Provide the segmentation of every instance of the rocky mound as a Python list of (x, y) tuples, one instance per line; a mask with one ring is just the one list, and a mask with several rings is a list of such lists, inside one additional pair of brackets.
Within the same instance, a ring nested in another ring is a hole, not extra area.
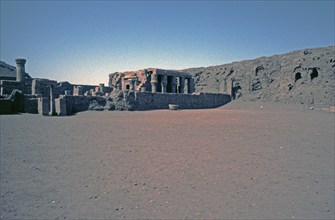
[(182, 71), (191, 73), (195, 79), (196, 92), (201, 92), (228, 93), (232, 95), (232, 98), (240, 98), (247, 101), (259, 100), (264, 101), (270, 101), (288, 103), (297, 103), (313, 105), (334, 105), (335, 85), (335, 46), (300, 50), (280, 55), (275, 55), (268, 57), (261, 57), (256, 59), (230, 63), (222, 65), (187, 69)]

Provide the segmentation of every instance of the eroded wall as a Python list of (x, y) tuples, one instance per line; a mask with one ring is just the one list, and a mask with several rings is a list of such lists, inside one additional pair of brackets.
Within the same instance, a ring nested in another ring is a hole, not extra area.
[(179, 105), (179, 109), (198, 109), (215, 108), (223, 105), (230, 102), (230, 96), (226, 94), (203, 93), (195, 94), (174, 94), (164, 93), (166, 94), (158, 93), (143, 92), (139, 93), (136, 93), (136, 110), (140, 110), (163, 109), (168, 109), (170, 104), (174, 104)]

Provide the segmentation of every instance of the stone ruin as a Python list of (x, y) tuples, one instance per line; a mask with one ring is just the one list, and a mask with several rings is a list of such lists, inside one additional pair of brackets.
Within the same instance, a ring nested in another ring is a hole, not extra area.
[(172, 93), (182, 93), (190, 94), (194, 92), (194, 82), (192, 77), (189, 73), (177, 71), (169, 70), (165, 70), (154, 68), (150, 68), (148, 69), (119, 73), (120, 72), (113, 73), (109, 75), (109, 86), (123, 91), (126, 90), (146, 92)]
[[(35, 78), (30, 77), (25, 71), (26, 59), (16, 59), (16, 78), (12, 76), (4, 78), (0, 75), (0, 86), (1, 90), (0, 99), (0, 114), (5, 114), (17, 112), (36, 113), (43, 115), (70, 115), (80, 111), (93, 110), (138, 110), (167, 109), (171, 106), (177, 106), (181, 109), (212, 108), (221, 106), (230, 101), (230, 95), (219, 93), (195, 93), (193, 76), (186, 72), (150, 68), (142, 70), (125, 72), (121, 73), (116, 72), (109, 75), (109, 86), (106, 86), (102, 83), (96, 86), (92, 85), (77, 85), (66, 82), (58, 82), (54, 80)], [(12, 71), (15, 67), (9, 67)]]
[[(72, 114), (64, 110), (64, 100), (62, 100), (64, 96), (75, 96), (84, 95), (78, 92), (78, 88), (82, 88), (80, 92), (86, 92), (89, 90), (95, 90), (91, 93), (86, 93), (86, 95), (97, 99), (103, 96), (107, 93), (111, 92), (111, 88), (105, 87), (103, 83), (98, 86), (80, 85), (73, 85), (67, 82), (58, 82), (54, 80), (37, 78), (33, 78), (25, 72), (26, 59), (16, 59), (16, 68), (8, 65), (2, 62), (1, 68), (0, 81), (0, 114), (6, 114), (19, 112), (36, 113), (44, 115), (65, 115)], [(82, 107), (84, 110), (86, 107)]]

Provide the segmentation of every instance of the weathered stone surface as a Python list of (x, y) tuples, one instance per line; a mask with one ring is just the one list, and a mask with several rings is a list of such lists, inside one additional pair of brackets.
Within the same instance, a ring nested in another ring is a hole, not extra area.
[(12, 104), (11, 100), (1, 99), (0, 100), (0, 114), (10, 114), (12, 113), (11, 104)]
[(215, 66), (187, 69), (182, 71), (191, 73), (195, 79), (196, 92), (207, 92), (216, 93), (225, 92), (237, 98), (239, 97), (245, 100), (255, 100), (270, 101), (286, 103), (307, 103), (314, 98), (314, 105), (334, 105), (335, 89), (335, 46), (328, 47), (300, 50), (280, 55), (276, 55), (268, 57), (262, 57), (255, 59)]
[(24, 93), (23, 95), (22, 91), (16, 89), (14, 90), (13, 90), (11, 94), (5, 99), (10, 100), (11, 100), (11, 111), (14, 112), (24, 112), (24, 102), (25, 104)]
[(116, 89), (112, 91), (107, 99), (108, 100), (106, 104), (105, 109), (112, 110), (116, 110), (123, 111), (125, 110), (130, 111), (135, 110), (136, 106), (135, 97), (135, 92), (129, 90), (123, 91)]
[(37, 114), (38, 112), (38, 98), (32, 98), (28, 96), (25, 96), (24, 112), (28, 113)]
[(44, 97), (40, 97), (39, 99), (38, 97), (38, 113), (42, 115), (49, 115), (50, 107), (50, 102), (49, 98)]
[(140, 92), (136, 94), (136, 110), (164, 109), (169, 109), (169, 104), (173, 104), (178, 105), (179, 109), (198, 109), (213, 108), (221, 106), (227, 103), (231, 100), (230, 96), (225, 94), (202, 93), (190, 94), (172, 94), (166, 93), (164, 94), (160, 93)]
[(57, 115), (62, 116), (67, 115), (67, 111), (66, 100), (63, 96), (59, 96), (61, 97), (55, 99), (55, 110)]
[(105, 109), (104, 105), (105, 106), (103, 102), (100, 102), (99, 104), (98, 100), (94, 100), (90, 101), (89, 105), (88, 110), (103, 111)]

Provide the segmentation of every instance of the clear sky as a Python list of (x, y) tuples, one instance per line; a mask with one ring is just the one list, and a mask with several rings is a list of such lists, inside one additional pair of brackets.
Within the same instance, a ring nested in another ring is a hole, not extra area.
[(1, 0), (1, 36), (0, 40), (1, 52), (1, 60), (14, 66), (16, 58), (27, 58), (26, 71), (36, 78), (47, 78), (74, 83), (95, 84), (108, 82), (108, 74), (116, 71), (135, 70), (151, 67), (174, 69), (224, 64), (229, 62), (289, 52), (293, 50), (334, 45), (334, 1), (172, 1), (5, 1)]

